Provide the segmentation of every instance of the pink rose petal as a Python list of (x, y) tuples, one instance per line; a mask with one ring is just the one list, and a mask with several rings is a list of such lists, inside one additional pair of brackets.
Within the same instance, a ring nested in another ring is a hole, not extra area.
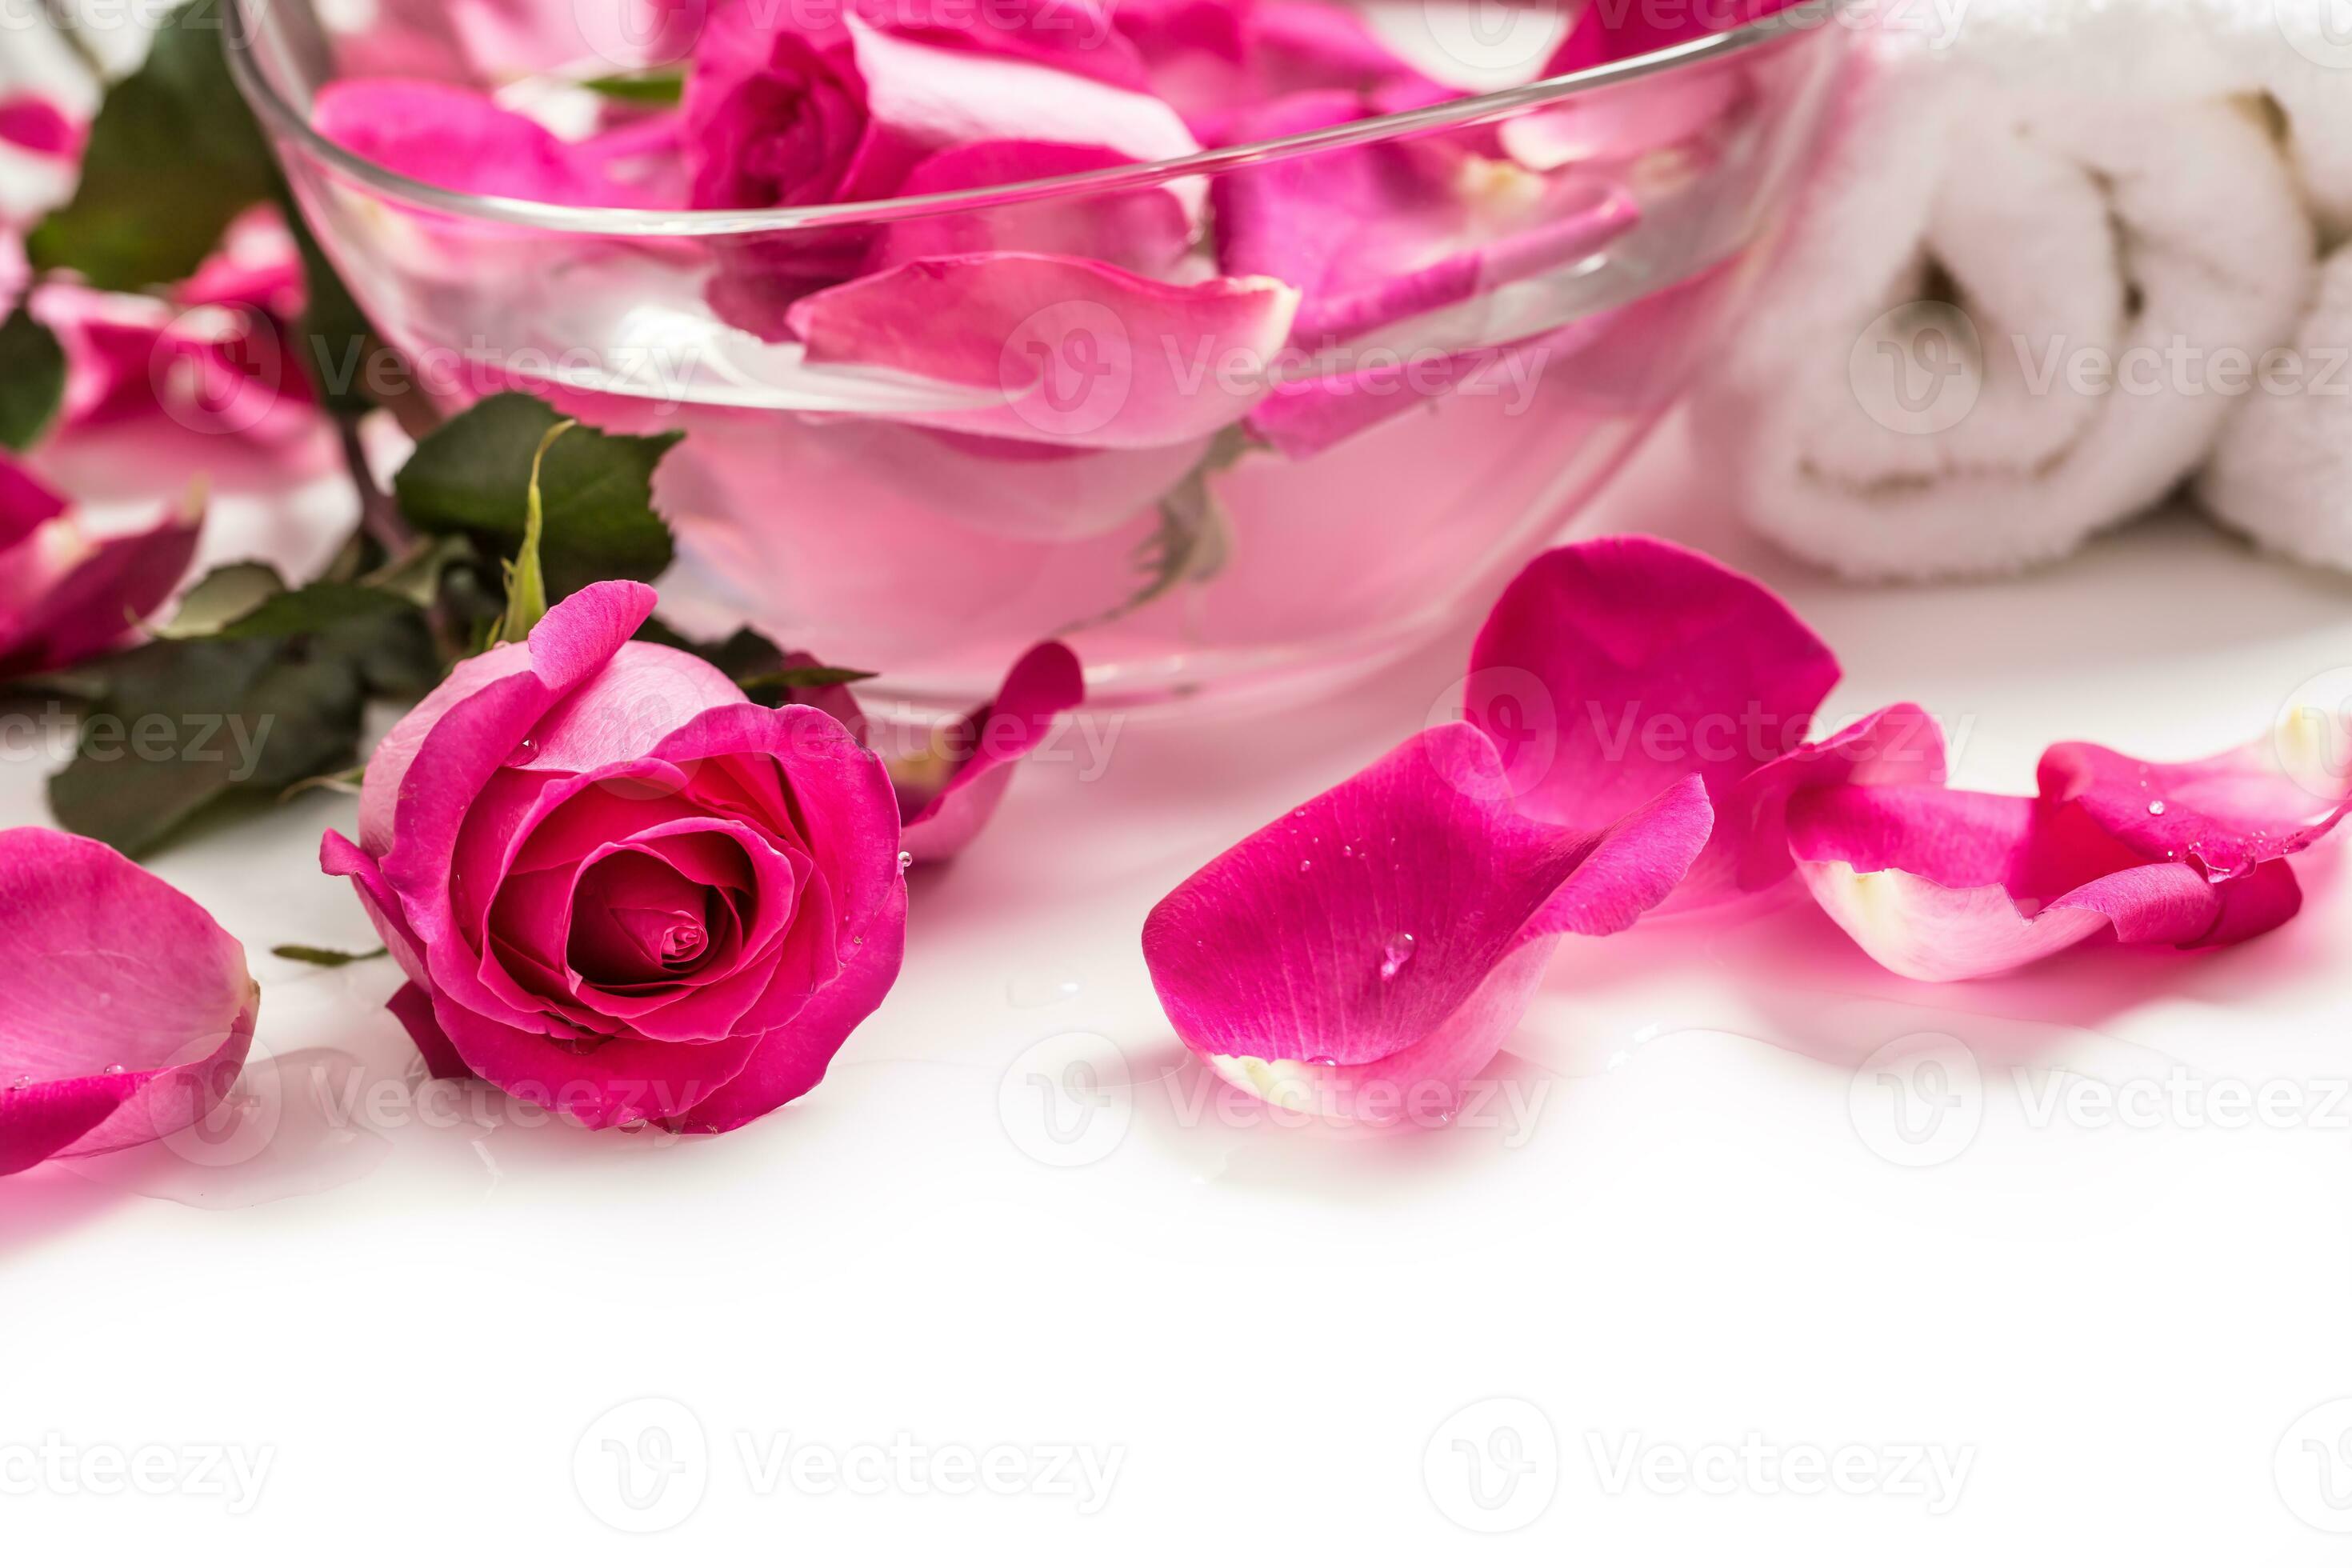
[[(1097, 261), (1004, 252), (912, 262), (803, 298), (788, 312), (790, 330), (805, 344), (808, 363), (899, 373), (977, 391), (971, 405), (902, 415), (908, 421), (970, 434), (1081, 447), (1148, 448), (1205, 437), (1237, 419), (1263, 392), (1260, 375), (1287, 335), (1297, 295), (1272, 279), (1222, 278), (1189, 286), (1154, 281)], [(1244, 366), (1251, 374), (1236, 378), (1219, 374), (1221, 364)]]
[(196, 545), (202, 517), (173, 511), (144, 531), (92, 538), (66, 504), (11, 460), (0, 456), (0, 678), (63, 668), (130, 642), (185, 575)]
[(259, 999), (239, 945), (196, 904), (113, 850), (90, 840), (43, 827), (0, 830), (0, 1175), (51, 1157), (95, 1154), (170, 1136), (207, 1115), (236, 1079), (250, 1047)]
[(1787, 805), (1790, 847), (1820, 905), (1877, 962), (1898, 973), (1924, 980), (1959, 980), (1999, 974), (2109, 931), (2120, 942), (2191, 947), (2239, 941), (2273, 928), (2293, 915), (2301, 897), (2284, 860), (2241, 883), (2218, 887), (2183, 863), (2147, 863), (2074, 806), (1925, 785), (1839, 786), (1799, 794)]
[[(1150, 278), (1168, 275), (1188, 254), (1192, 244), (1192, 216), (1173, 190), (1162, 185), (1053, 201), (1025, 201), (896, 221), (880, 228), (869, 264), (875, 271), (929, 257), (1003, 251), (1020, 251), (1097, 259)], [(1011, 140), (972, 143), (936, 153), (910, 170), (897, 194), (911, 196), (985, 188), (1118, 166), (1128, 161), (1113, 148)]]
[(37, 96), (16, 95), (0, 101), (0, 140), (30, 153), (62, 160), (79, 159), (85, 130), (50, 101)]
[(1465, 711), (1501, 745), (1523, 809), (1544, 820), (1591, 828), (1613, 819), (1685, 773), (1696, 773), (1717, 803), (1753, 771), (1795, 749), (1841, 670), (1832, 651), (1769, 588), (1683, 546), (1628, 534), (1567, 545), (1539, 555), (1504, 590), (1474, 644)]
[(2148, 860), (2179, 860), (2220, 881), (2249, 875), (2261, 864), (2305, 849), (2344, 817), (2352, 787), (2345, 759), (2352, 733), (2338, 715), (2305, 709), (2290, 717), (2273, 736), (2205, 759), (2181, 763), (2147, 763), (2086, 742), (2063, 742), (2045, 751), (2038, 768), (2038, 788), (2045, 800), (2073, 803), (2105, 831)]
[[(1028, 140), (1107, 146), (1137, 163), (1184, 156), (1199, 145), (1174, 110), (1137, 85), (1119, 86), (1032, 59), (939, 46), (873, 28), (853, 16), (846, 23), (856, 70), (867, 89), (867, 107), (877, 127), (898, 146), (901, 171), (930, 152), (975, 142)], [(866, 175), (862, 188), (877, 188), (878, 171)]]
[(1142, 942), (1156, 990), (1181, 1039), (1230, 1081), (1276, 1098), (1301, 1097), (1322, 1112), (1374, 1123), (1450, 1107), (1462, 1081), (1485, 1068), (1517, 1021), (1556, 936), (1621, 931), (1670, 893), (1706, 839), (1713, 817), (1698, 780), (1684, 779), (1597, 834), (1544, 825), (1513, 810), (1504, 764), (1486, 734), (1457, 723), (1421, 733), (1358, 775), (1228, 849), (1165, 898), (1147, 919)]
[(892, 768), (903, 818), (900, 845), (919, 863), (944, 860), (960, 852), (987, 825), (1012, 778), (1013, 765), (1044, 742), (1057, 718), (1085, 700), (1082, 668), (1075, 654), (1062, 643), (1049, 642), (1030, 649), (1014, 664), (995, 698), (948, 729), (929, 755)]
[(1876, 710), (1822, 741), (1805, 742), (1762, 765), (1730, 786), (1717, 806), (1717, 826), (1708, 845), (1666, 906), (1677, 911), (1691, 910), (1776, 886), (1793, 870), (1786, 826), (1787, 802), (1801, 791), (1847, 784), (1940, 784), (1945, 781), (1946, 757), (1942, 731), (1933, 717), (1914, 704), (1899, 703)]
[(441, 82), (380, 78), (331, 82), (315, 96), (311, 121), (320, 135), (356, 154), (404, 177), (450, 191), (580, 206), (643, 206), (650, 205), (642, 193), (608, 177), (592, 159), (535, 121), (499, 107), (478, 92)]

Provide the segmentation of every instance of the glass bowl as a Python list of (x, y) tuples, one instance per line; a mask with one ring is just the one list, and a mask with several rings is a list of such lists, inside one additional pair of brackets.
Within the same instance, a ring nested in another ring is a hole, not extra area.
[[(1098, 707), (1274, 705), (1325, 692), (1485, 605), (1512, 571), (1557, 537), (1722, 339), (1800, 176), (1844, 51), (1835, 12), (1811, 7), (1607, 67), (1269, 141), (986, 188), (828, 206), (740, 211), (576, 206), (453, 192), (403, 177), (320, 136), (310, 112), (323, 89), (378, 73), (453, 78), (559, 129), (568, 119), (626, 135), (630, 111), (580, 83), (679, 53), (675, 26), (584, 26), (589, 0), (357, 6), (320, 0), (236, 0), (229, 52), (312, 229), (419, 389), (446, 408), (520, 386), (605, 429), (686, 432), (657, 477), (681, 549), (664, 604), (690, 622), (738, 617), (828, 663), (881, 671), (887, 694), (929, 705), (982, 700), (1024, 647), (1057, 636), (1076, 648)], [(1349, 263), (1385, 246), (1410, 259), (1392, 275), (1297, 295), (1253, 276), (1220, 280), (1203, 230), (1243, 221), (1292, 226)], [(1331, 194), (1372, 183), (1383, 195), (1377, 234), (1326, 222)], [(806, 278), (855, 278), (809, 307)], [(1488, 7), (1432, 35), (1469, 37)]]

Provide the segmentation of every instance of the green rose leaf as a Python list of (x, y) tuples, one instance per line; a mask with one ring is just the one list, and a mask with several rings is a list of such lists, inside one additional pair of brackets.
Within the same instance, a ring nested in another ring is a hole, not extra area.
[(587, 89), (615, 101), (656, 107), (673, 107), (683, 101), (684, 74), (672, 71), (616, 74), (588, 79), (580, 84)]
[(333, 968), (388, 956), (388, 949), (382, 947), (364, 952), (352, 952), (331, 948), (290, 943), (275, 946), (270, 950), (275, 956), (323, 967)]
[(780, 704), (788, 689), (850, 683), (874, 678), (874, 672), (826, 666), (786, 665), (782, 652), (771, 639), (749, 627), (740, 628), (725, 639), (705, 642), (691, 639), (656, 616), (648, 620), (637, 634), (637, 638), (692, 653), (719, 669), (753, 699), (772, 707)]
[[(650, 503), (653, 471), (683, 433), (623, 437), (582, 424), (545, 451), (540, 468), (541, 538), (540, 555), (549, 603), (593, 582), (615, 577), (648, 582), (669, 565), (674, 551), (670, 527)], [(534, 458), (562, 417), (540, 399), (516, 392), (490, 396), (423, 437), (394, 482), (395, 498), (408, 521), (427, 533), (468, 535), (488, 553), (519, 561), (525, 542)]]
[(213, 248), (230, 219), (278, 191), (278, 175), (257, 128), (234, 86), (223, 49), (223, 0), (192, 0), (161, 22), (142, 67), (110, 88), (90, 130), (79, 188), (69, 204), (52, 213), (27, 238), (27, 254), (37, 268), (72, 268), (100, 289), (135, 290), (187, 278)]
[(51, 331), (30, 315), (21, 301), (0, 325), (0, 445), (19, 452), (28, 449), (47, 429), (62, 403), (68, 365), (62, 349)]
[[(354, 760), (365, 702), (373, 696), (417, 695), (439, 678), (439, 665), (421, 611), (395, 595), (331, 583), (270, 596), (211, 635), (164, 637), (87, 668), (99, 683), (81, 721), (76, 755), (49, 782), (50, 805), (61, 826), (134, 855), (154, 848), (207, 808), (239, 797), (262, 802)], [(254, 568), (225, 568), (236, 577), (206, 596), (233, 601), (251, 591)]]

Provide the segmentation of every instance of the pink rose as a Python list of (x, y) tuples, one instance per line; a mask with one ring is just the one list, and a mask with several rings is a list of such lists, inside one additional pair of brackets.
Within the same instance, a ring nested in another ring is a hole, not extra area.
[(630, 639), (656, 600), (642, 584), (594, 584), (557, 605), (522, 644), (506, 644), (464, 663), (385, 737), (368, 763), (356, 845), (331, 832), (322, 847), (323, 868), (352, 879), (372, 920), (412, 982), (390, 1004), (438, 1076), (475, 1075), (593, 1128), (656, 1123), (672, 1131), (718, 1132), (743, 1124), (812, 1089), (851, 1029), (880, 1003), (900, 967), (906, 905), (893, 787), (882, 763), (835, 719), (811, 707), (753, 704), (719, 671), (690, 654)]
[(841, 199), (851, 169), (866, 142), (870, 123), (862, 83), (840, 49), (821, 51), (795, 34), (777, 33), (751, 68), (739, 73), (705, 70), (695, 77), (687, 98), (685, 150), (693, 205), (704, 208), (748, 208), (824, 204)]

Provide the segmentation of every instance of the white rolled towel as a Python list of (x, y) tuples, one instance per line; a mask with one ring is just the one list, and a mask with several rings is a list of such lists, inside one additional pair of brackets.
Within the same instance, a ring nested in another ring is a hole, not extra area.
[(2210, 512), (2281, 552), (2319, 564), (2352, 571), (2352, 244), (2346, 244), (2323, 265), (2313, 304), (2289, 345), (2259, 369), (2255, 386), (2241, 397), (2197, 486), (2197, 495)]
[(1895, 7), (1860, 42), (1866, 58), (1790, 235), (1724, 365), (1697, 400), (1700, 434), (1730, 466), (1750, 524), (1793, 551), (1853, 577), (1909, 578), (2012, 570), (2066, 553), (2091, 532), (2159, 500), (2200, 468), (2232, 411), (2236, 373), (2289, 337), (2310, 296), (2315, 245), (2311, 203), (2324, 185), (2352, 216), (2352, 163), (2323, 125), (2352, 109), (2317, 91), (2264, 0), (1975, 0), (1948, 35), (1904, 21), (1927, 7)]

